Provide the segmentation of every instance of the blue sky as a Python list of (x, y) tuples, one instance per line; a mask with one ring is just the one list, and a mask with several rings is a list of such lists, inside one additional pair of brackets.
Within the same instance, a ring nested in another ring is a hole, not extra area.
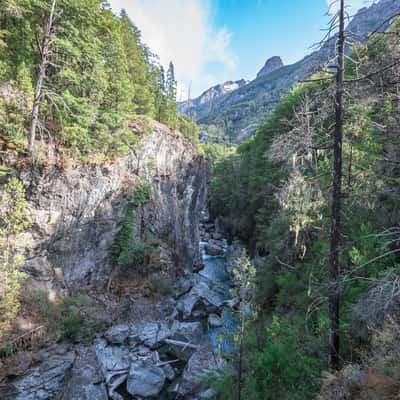
[[(187, 98), (189, 86), (191, 90), (191, 97), (198, 96), (202, 91), (215, 84), (242, 78), (252, 80), (268, 58), (275, 55), (281, 56), (285, 64), (296, 62), (311, 51), (310, 46), (321, 38), (325, 33), (321, 31), (326, 25), (328, 20), (327, 13), (329, 0), (109, 0), (115, 12), (124, 7), (142, 32), (144, 42), (159, 55), (161, 64), (167, 65), (170, 60), (174, 61), (178, 83), (178, 100)], [(346, 0), (353, 12), (372, 0)]]

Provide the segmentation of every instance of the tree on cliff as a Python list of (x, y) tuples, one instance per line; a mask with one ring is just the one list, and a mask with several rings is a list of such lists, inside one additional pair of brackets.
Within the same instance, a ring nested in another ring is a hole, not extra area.
[(46, 78), (47, 68), (49, 64), (52, 53), (52, 42), (54, 42), (52, 36), (54, 33), (54, 27), (56, 0), (52, 0), (49, 11), (45, 10), (45, 19), (42, 38), (42, 43), (40, 46), (38, 36), (36, 36), (40, 57), (36, 81), (34, 98), (32, 112), (29, 139), (29, 145), (28, 149), (30, 153), (33, 153), (36, 133), (39, 117), (39, 110), (42, 99), (42, 88)]
[(170, 62), (168, 67), (166, 80), (167, 110), (167, 124), (172, 128), (176, 128), (177, 118), (177, 108), (176, 103), (177, 83), (175, 77), (174, 66), (172, 62)]

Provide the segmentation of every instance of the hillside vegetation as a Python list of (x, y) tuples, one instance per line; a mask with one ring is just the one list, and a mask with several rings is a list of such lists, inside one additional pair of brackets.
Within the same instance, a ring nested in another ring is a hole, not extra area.
[(43, 146), (51, 144), (73, 156), (85, 159), (92, 153), (99, 160), (125, 154), (136, 140), (127, 122), (143, 115), (154, 118), (172, 127), (180, 129), (193, 141), (196, 136), (196, 128), (189, 118), (176, 116), (176, 83), (172, 63), (165, 74), (156, 57), (142, 42), (140, 32), (123, 10), (118, 17), (100, 0), (80, 1), (56, 1), (52, 15), (51, 10), (52, 2), (36, 0), (0, 0), (0, 144), (9, 144), (8, 148), (24, 151), (27, 146), (28, 133), (32, 125), (35, 101), (39, 104), (38, 124), (34, 131), (36, 138)]

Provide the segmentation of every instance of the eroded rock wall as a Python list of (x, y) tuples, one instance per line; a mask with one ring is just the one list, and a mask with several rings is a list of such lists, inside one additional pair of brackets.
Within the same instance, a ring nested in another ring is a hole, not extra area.
[(34, 223), (32, 229), (21, 237), (21, 241), (28, 244), (27, 262), (25, 268), (29, 274), (33, 284), (47, 289), (56, 288), (72, 290), (86, 286), (105, 287), (111, 274), (110, 247), (121, 227), (127, 204), (139, 177), (151, 185), (151, 199), (138, 210), (136, 220), (136, 234), (139, 239), (150, 234), (157, 239), (159, 251), (164, 268), (190, 269), (199, 258), (198, 241), (198, 219), (206, 197), (206, 167), (196, 148), (179, 134), (156, 122), (150, 122), (149, 133), (143, 135), (139, 144), (124, 158), (108, 164), (94, 167), (82, 166), (78, 168), (64, 170), (54, 167), (46, 169), (27, 169), (20, 171), (19, 177), (25, 185)]

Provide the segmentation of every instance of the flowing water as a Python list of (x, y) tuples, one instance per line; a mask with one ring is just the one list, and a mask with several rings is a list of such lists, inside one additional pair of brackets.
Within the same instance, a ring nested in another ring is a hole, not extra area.
[[(204, 268), (198, 273), (201, 275), (210, 280), (213, 284), (213, 288), (220, 293), (222, 298), (225, 300), (230, 300), (232, 296), (231, 293), (231, 278), (226, 269), (226, 256), (211, 256), (206, 254), (204, 248), (207, 242), (200, 242), (200, 249)], [(208, 327), (206, 334), (206, 336), (211, 341), (212, 345), (222, 353), (234, 353), (234, 343), (233, 336), (237, 329), (238, 322), (231, 310), (228, 306), (224, 306), (221, 313), (221, 317), (223, 325), (219, 327)], [(228, 247), (225, 241), (225, 249)]]

